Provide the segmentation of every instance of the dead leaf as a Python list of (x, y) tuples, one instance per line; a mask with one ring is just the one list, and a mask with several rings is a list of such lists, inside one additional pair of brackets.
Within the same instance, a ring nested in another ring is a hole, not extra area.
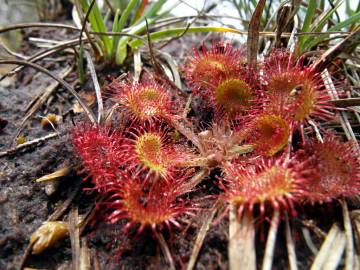
[[(87, 93), (84, 91), (83, 91), (79, 93), (79, 95), (86, 103), (89, 107), (91, 106), (96, 102), (96, 98), (94, 94)], [(73, 106), (73, 108), (72, 108), (74, 113), (80, 113), (84, 111), (81, 105), (80, 105), (78, 101), (76, 101)]]
[(68, 175), (74, 168), (74, 166), (70, 165), (72, 166), (67, 166), (47, 175), (41, 177), (35, 180), (37, 182), (42, 182), (55, 180), (61, 177)]
[(255, 9), (249, 24), (248, 34), (247, 45), (247, 59), (249, 67), (251, 68), (255, 67), (256, 63), (258, 50), (259, 32), (261, 17), (262, 12), (265, 6), (265, 0), (260, 0), (257, 5)]
[(32, 234), (30, 240), (30, 244), (33, 245), (32, 248), (32, 253), (35, 254), (40, 254), (46, 249), (52, 246), (58, 242), (60, 240), (65, 237), (68, 232), (68, 226), (66, 222), (54, 221), (50, 221), (46, 222)]

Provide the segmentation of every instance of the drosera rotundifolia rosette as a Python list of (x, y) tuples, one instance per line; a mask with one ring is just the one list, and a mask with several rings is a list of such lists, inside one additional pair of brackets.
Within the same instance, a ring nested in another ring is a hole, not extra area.
[[(196, 194), (206, 194), (238, 209), (238, 219), (246, 209), (265, 218), (275, 210), (294, 216), (298, 211), (304, 211), (303, 204), (328, 202), (338, 198), (352, 197), (360, 193), (359, 163), (357, 142), (343, 142), (334, 130), (326, 130), (321, 126), (323, 122), (337, 120), (337, 108), (332, 105), (331, 100), (319, 71), (312, 70), (311, 62), (306, 63), (305, 59), (283, 49), (274, 50), (249, 71), (244, 54), (246, 48), (237, 49), (228, 41), (214, 40), (209, 48), (204, 44), (186, 59), (181, 71), (186, 82), (192, 93), (190, 107), (174, 93), (171, 87), (152, 78), (133, 82), (127, 77), (126, 82), (115, 81), (111, 84), (112, 98), (116, 105), (116, 115), (124, 121), (106, 120), (106, 127), (80, 123), (74, 128), (73, 135), (74, 148), (82, 160), (84, 168), (92, 182), (94, 189), (106, 198), (103, 209), (103, 221), (113, 223), (122, 221), (124, 231), (142, 233), (146, 227), (157, 232), (174, 228), (181, 230), (182, 221), (198, 213), (209, 197), (199, 199)], [(220, 193), (212, 194), (207, 191), (197, 192), (203, 187), (198, 185), (206, 176), (215, 174), (213, 181), (218, 187)], [(326, 135), (324, 142), (317, 141), (311, 122)], [(200, 170), (205, 171), (203, 179), (195, 179)], [(198, 101), (204, 106), (191, 107)]]

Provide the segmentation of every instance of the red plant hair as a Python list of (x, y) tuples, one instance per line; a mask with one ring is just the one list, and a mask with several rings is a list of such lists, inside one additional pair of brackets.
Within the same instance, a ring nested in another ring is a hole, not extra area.
[(156, 181), (144, 182), (140, 175), (128, 173), (123, 182), (113, 186), (109, 192), (113, 194), (109, 199), (107, 203), (107, 209), (109, 213), (106, 219), (112, 223), (122, 220), (127, 220), (126, 230), (136, 227), (138, 227), (137, 233), (141, 233), (145, 227), (150, 227), (154, 230), (158, 229), (162, 229), (164, 225), (169, 229), (173, 226), (180, 227), (178, 219), (183, 214), (192, 215), (195, 209), (189, 200), (181, 198), (181, 195), (190, 191), (185, 191), (181, 188), (187, 178), (187, 175), (166, 181)]
[(235, 161), (227, 165), (223, 168), (223, 179), (220, 180), (220, 185), (225, 192), (224, 197), (226, 201), (238, 207), (238, 214), (241, 216), (245, 209), (249, 209), (251, 213), (255, 206), (259, 206), (261, 215), (264, 215), (267, 206), (277, 210), (282, 209), (295, 214), (294, 203), (298, 201), (305, 194), (305, 190), (301, 184), (307, 181), (300, 173), (305, 169), (304, 164), (294, 160), (286, 161), (282, 158), (274, 159), (262, 158), (253, 163), (243, 164)]
[(121, 148), (125, 156), (123, 160), (128, 168), (140, 172), (146, 172), (149, 178), (151, 175), (160, 176), (166, 180), (177, 172), (176, 165), (185, 160), (192, 155), (191, 151), (184, 146), (180, 145), (174, 143), (168, 133), (167, 128), (158, 124), (153, 124), (151, 125), (144, 125), (137, 128), (130, 129), (123, 142)]
[(116, 86), (111, 87), (116, 89), (115, 99), (119, 104), (121, 110), (127, 118), (134, 122), (152, 122), (155, 120), (168, 119), (172, 119), (176, 118), (176, 104), (172, 101), (172, 97), (169, 91), (162, 86), (152, 81), (144, 83), (121, 83), (115, 87)]
[(334, 111), (335, 107), (329, 102), (331, 98), (328, 93), (320, 74), (313, 71), (311, 67), (304, 65), (302, 59), (296, 61), (294, 55), (282, 50), (275, 50), (269, 56), (265, 58), (263, 68), (263, 80), (265, 81), (267, 90), (267, 96), (264, 100), (266, 107), (276, 114), (281, 114), (292, 120), (296, 123), (303, 123), (311, 119), (319, 119), (326, 120), (333, 119), (335, 115)]
[(240, 126), (236, 128), (239, 137), (243, 139), (247, 143), (253, 145), (257, 153), (267, 156), (273, 156), (281, 151), (287, 145), (292, 132), (291, 121), (290, 121), (282, 116), (270, 113), (264, 111), (256, 115), (256, 114), (252, 117), (245, 117), (246, 121), (241, 121), (243, 122)]
[[(332, 135), (330, 135), (324, 139), (323, 143), (313, 140), (308, 143), (304, 151), (299, 155), (308, 159), (309, 166), (314, 168), (316, 173), (312, 175), (313, 180), (307, 184), (306, 188), (309, 190), (309, 195), (304, 199), (311, 202), (327, 202), (340, 197), (350, 197), (358, 195), (360, 192), (360, 170), (359, 149), (357, 143), (352, 141), (346, 142), (341, 142)], [(310, 159), (306, 158), (310, 155)]]
[(123, 159), (124, 155), (121, 146), (123, 139), (120, 132), (112, 130), (107, 127), (102, 127), (85, 123), (80, 123), (72, 130), (72, 138), (73, 144), (77, 153), (81, 158), (86, 171), (87, 171), (92, 178), (92, 182), (97, 190), (103, 190), (121, 178), (122, 174), (122, 170), (120, 168), (123, 163)]
[(193, 52), (193, 56), (188, 58), (184, 68), (185, 73), (185, 77), (189, 84), (193, 89), (194, 93), (198, 94), (202, 91), (209, 88), (209, 86), (217, 84), (217, 82), (229, 77), (237, 76), (244, 61), (244, 53), (240, 50), (235, 50), (230, 42), (222, 41), (221, 40), (217, 41), (213, 40), (212, 45), (209, 50), (203, 42), (200, 50), (194, 48)]

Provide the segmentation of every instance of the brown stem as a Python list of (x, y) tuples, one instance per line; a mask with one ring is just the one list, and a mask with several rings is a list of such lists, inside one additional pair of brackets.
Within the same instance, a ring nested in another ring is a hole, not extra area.
[(187, 193), (189, 191), (197, 185), (207, 176), (208, 176), (210, 171), (206, 168), (203, 168), (188, 181), (181, 186), (178, 191), (179, 194)]
[(178, 163), (176, 163), (177, 168), (178, 167), (206, 167), (208, 163), (208, 159), (204, 157), (198, 157), (200, 158), (196, 158), (189, 160), (182, 161)]
[[(181, 167), (215, 167), (222, 163), (221, 162), (221, 161), (216, 159), (216, 153), (212, 154), (210, 154), (205, 157), (200, 157), (188, 160), (182, 161), (176, 164), (176, 166)], [(235, 155), (239, 155), (247, 153), (252, 152), (254, 149), (253, 145), (247, 144), (249, 145), (236, 145), (229, 149), (227, 153), (228, 155), (226, 156), (231, 157)]]
[(244, 154), (251, 152), (254, 150), (254, 146), (250, 144), (246, 144), (248, 145), (236, 145), (229, 149), (227, 153), (228, 153), (229, 156)]
[(155, 231), (154, 230), (155, 235), (159, 241), (160, 247), (164, 256), (165, 256), (168, 261), (169, 265), (169, 269), (173, 270), (177, 269), (175, 267), (174, 261), (171, 254), (170, 250), (162, 234)]

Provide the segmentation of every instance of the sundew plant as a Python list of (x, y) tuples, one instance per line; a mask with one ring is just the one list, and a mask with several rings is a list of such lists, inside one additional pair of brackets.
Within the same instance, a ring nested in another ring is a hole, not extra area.
[[(181, 69), (184, 79), (192, 94), (193, 102), (197, 102), (196, 121), (186, 113), (186, 100), (175, 92), (172, 85), (158, 79), (151, 72), (136, 82), (131, 75), (121, 81), (115, 79), (108, 87), (115, 110), (105, 123), (92, 124), (81, 122), (74, 127), (73, 134), (74, 150), (80, 157), (95, 190), (106, 199), (98, 205), (104, 222), (117, 223), (126, 222), (122, 230), (131, 237), (131, 233), (142, 234), (147, 227), (155, 234), (182, 230), (190, 217), (194, 218), (208, 207), (206, 201), (216, 201), (222, 205), (222, 219), (230, 209), (235, 209), (237, 219), (241, 220), (244, 215), (259, 216), (262, 222), (276, 213), (282, 218), (286, 216), (295, 217), (299, 211), (321, 204), (357, 196), (360, 190), (360, 172), (357, 141), (344, 142), (340, 135), (333, 130), (323, 128), (322, 123), (329, 121), (338, 121), (340, 109), (331, 102), (331, 95), (321, 74), (323, 70), (317, 69), (314, 63), (283, 48), (272, 49), (256, 66), (249, 67), (245, 54), (246, 45), (235, 47), (230, 40), (213, 37), (208, 48), (204, 42), (188, 54)], [(213, 184), (218, 186), (220, 193), (199, 196), (198, 186), (209, 175), (216, 175)], [(335, 89), (339, 96), (345, 96), (344, 82), (336, 82), (339, 88)]]

